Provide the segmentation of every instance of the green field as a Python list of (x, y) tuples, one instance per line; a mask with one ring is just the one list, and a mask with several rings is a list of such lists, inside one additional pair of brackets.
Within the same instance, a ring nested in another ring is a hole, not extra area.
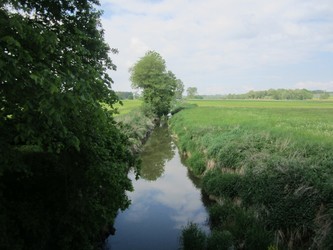
[(123, 114), (127, 114), (128, 113), (134, 109), (136, 109), (140, 107), (142, 103), (142, 100), (137, 99), (135, 100), (122, 100), (123, 105), (118, 104), (116, 107), (121, 115)]
[[(118, 112), (118, 114), (114, 114), (117, 116), (127, 114), (133, 110), (134, 110), (140, 107), (142, 103), (142, 101), (138, 99), (134, 100), (121, 100), (122, 104), (118, 103), (114, 105), (114, 108), (116, 108)], [(102, 104), (104, 107), (111, 110), (111, 108), (106, 104)]]
[(215, 129), (236, 126), (253, 130), (257, 130), (275, 133), (284, 137), (292, 138), (302, 140), (318, 140), (333, 141), (333, 102), (305, 101), (292, 102), (286, 101), (191, 101), (200, 107), (193, 109), (185, 110), (187, 122), (198, 128), (211, 127)]
[(320, 101), (318, 100), (294, 101), (288, 101), (266, 100), (189, 100), (187, 103), (196, 104), (200, 107), (233, 107), (256, 108), (290, 108), (294, 109), (299, 108), (310, 108), (312, 109), (317, 108), (321, 109), (324, 108), (333, 109), (333, 100)]
[(271, 246), (280, 249), (332, 249), (333, 234), (333, 101), (272, 101), (206, 100), (193, 100), (189, 101), (199, 107), (182, 110), (171, 118), (171, 127), (177, 138), (177, 146), (187, 157), (186, 161), (193, 172), (202, 178), (202, 189), (222, 202), (223, 206), (218, 205), (211, 209), (210, 214), (213, 230), (222, 236), (227, 230), (233, 240), (232, 246), (240, 247), (246, 243), (246, 249), (266, 249)]

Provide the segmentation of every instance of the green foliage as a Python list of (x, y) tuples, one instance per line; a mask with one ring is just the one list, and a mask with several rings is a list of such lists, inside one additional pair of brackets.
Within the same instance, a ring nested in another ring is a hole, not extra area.
[(228, 99), (264, 99), (283, 100), (301, 100), (312, 99), (314, 94), (310, 91), (305, 89), (297, 89), (291, 90), (293, 89), (268, 89), (270, 90), (258, 91), (249, 91), (248, 93), (242, 94), (229, 94), (223, 98)]
[(239, 190), (242, 186), (242, 178), (240, 175), (233, 173), (222, 173), (220, 170), (216, 169), (214, 171), (210, 171), (206, 174), (204, 175), (202, 183), (202, 187), (205, 192), (209, 194), (211, 194), (217, 197), (234, 198), (239, 197)]
[(321, 93), (319, 97), (321, 99), (329, 99), (330, 98), (330, 94), (327, 92), (323, 92), (325, 93)]
[[(333, 172), (332, 168), (333, 158), (332, 145), (333, 117), (328, 115), (332, 110), (332, 102), (273, 102), (241, 101), (190, 101), (200, 107), (184, 110), (174, 115), (171, 120), (172, 130), (176, 133), (180, 150), (196, 155), (200, 154), (207, 167), (215, 169), (205, 172), (202, 181), (203, 190), (223, 201), (222, 208), (212, 209), (210, 213), (211, 221), (215, 227), (231, 232), (237, 244), (243, 243), (246, 249), (266, 249), (272, 242), (272, 235), (275, 234), (275, 239), (278, 247), (285, 248), (302, 249), (310, 247), (314, 249), (329, 249), (333, 233), (332, 226), (333, 217), (331, 212), (333, 192), (332, 180)], [(267, 232), (269, 241), (265, 241), (265, 236)], [(231, 215), (236, 214), (237, 219)]]
[[(237, 250), (245, 246), (247, 250), (248, 249), (266, 249), (270, 245), (273, 240), (273, 234), (269, 231), (265, 229), (265, 226), (261, 220), (255, 218), (254, 214), (251, 210), (247, 210), (232, 203), (226, 199), (223, 205), (214, 205), (209, 209), (210, 219), (211, 224), (213, 229), (219, 232), (219, 237), (216, 237), (216, 241), (223, 246), (222, 243), (229, 245), (233, 244)], [(228, 232), (227, 235), (223, 235), (223, 231), (224, 233)]]
[(176, 102), (176, 103), (172, 109), (171, 109), (170, 113), (173, 115), (184, 109), (193, 108), (198, 106), (195, 104), (191, 104), (184, 102)]
[(217, 230), (213, 230), (210, 236), (208, 237), (207, 242), (207, 250), (228, 250), (232, 248), (233, 244), (233, 236), (229, 231), (225, 230), (221, 231)]
[[(100, 13), (93, 7), (99, 2), (94, 0), (72, 1), (44, 1), (18, 0), (8, 1), (1, 5), (0, 14), (1, 40), (0, 73), (0, 205), (0, 249), (91, 249), (96, 247), (97, 242), (102, 242), (108, 226), (112, 225), (118, 210), (127, 208), (129, 201), (125, 192), (132, 189), (131, 183), (127, 176), (128, 169), (135, 164), (135, 159), (129, 150), (129, 139), (119, 130), (113, 118), (114, 109), (106, 110), (100, 103), (106, 103), (112, 108), (119, 98), (110, 89), (112, 81), (105, 70), (116, 68), (108, 56), (110, 49), (104, 41), (102, 29), (100, 25)], [(111, 52), (118, 52), (112, 48)]]
[(133, 100), (133, 93), (131, 92), (126, 92), (118, 91), (120, 92), (116, 92), (117, 96), (122, 100), (126, 99), (124, 100), (130, 99), (128, 100)]
[(196, 176), (198, 176), (202, 175), (206, 168), (205, 160), (204, 159), (203, 155), (197, 152), (194, 152), (187, 160), (188, 165), (189, 163), (190, 168)]
[(180, 238), (181, 249), (188, 250), (202, 250), (206, 248), (206, 236), (204, 232), (195, 224), (194, 223), (190, 223), (184, 228), (183, 228), (181, 237)]
[(123, 133), (128, 137), (131, 144), (131, 150), (133, 154), (138, 152), (142, 149), (142, 145), (146, 140), (148, 136), (153, 129), (155, 125), (153, 121), (154, 117), (146, 116), (142, 109), (133, 109), (130, 112), (123, 115), (117, 116), (115, 120), (117, 121)]
[(171, 103), (174, 98), (177, 87), (178, 85), (178, 92), (180, 91), (180, 87), (179, 82), (175, 76), (171, 71), (167, 71), (165, 61), (157, 52), (153, 51), (148, 51), (140, 60), (136, 62), (130, 70), (131, 75), (130, 79), (134, 88), (141, 88), (143, 91), (143, 99), (145, 103), (147, 109), (151, 110), (156, 116), (160, 117), (169, 113), (171, 107)]
[(175, 99), (177, 100), (181, 100), (183, 98), (184, 86), (183, 82), (179, 79), (177, 79), (176, 84), (175, 95)]
[(197, 94), (198, 92), (196, 87), (188, 87), (187, 90), (187, 98), (190, 99), (194, 99), (194, 98)]

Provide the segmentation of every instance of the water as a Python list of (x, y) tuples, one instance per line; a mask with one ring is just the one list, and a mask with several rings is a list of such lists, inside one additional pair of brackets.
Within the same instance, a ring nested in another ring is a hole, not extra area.
[(142, 249), (146, 250), (155, 249), (178, 249), (181, 230), (189, 221), (194, 222), (200, 225), (203, 230), (210, 231), (207, 222), (208, 216), (201, 193), (196, 181), (181, 162), (178, 150), (174, 144), (167, 128), (161, 127), (155, 129), (145, 146), (142, 155), (142, 161), (141, 179), (135, 180), (134, 174), (130, 172), (130, 177), (133, 181), (134, 191), (128, 194), (132, 202), (131, 206), (125, 211), (119, 213), (115, 221), (116, 234), (109, 237), (106, 243), (106, 249), (119, 250), (134, 250)]

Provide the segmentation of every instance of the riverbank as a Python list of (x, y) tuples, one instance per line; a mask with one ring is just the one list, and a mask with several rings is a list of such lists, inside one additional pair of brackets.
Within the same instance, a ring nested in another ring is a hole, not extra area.
[(332, 247), (332, 204), (333, 190), (332, 186), (333, 146), (333, 117), (329, 115), (333, 110), (331, 106), (320, 107), (320, 102), (313, 107), (308, 103), (303, 107), (293, 108), (282, 102), (274, 102), (267, 107), (254, 105), (237, 107), (220, 107), (214, 103), (215, 107), (200, 107), (181, 111), (171, 119), (171, 127), (176, 136), (179, 149), (186, 156), (189, 167), (195, 174), (201, 177), (203, 190), (220, 202), (210, 209), (210, 220), (213, 231), (205, 247), (210, 250), (218, 246), (233, 247), (237, 249), (328, 249)]
[(134, 109), (129, 112), (125, 114), (116, 117), (115, 119), (123, 133), (128, 137), (131, 144), (130, 147), (130, 151), (134, 154), (138, 154), (142, 150), (142, 146), (146, 141), (158, 122), (156, 118), (152, 116), (148, 116), (144, 114), (144, 112), (140, 109)]

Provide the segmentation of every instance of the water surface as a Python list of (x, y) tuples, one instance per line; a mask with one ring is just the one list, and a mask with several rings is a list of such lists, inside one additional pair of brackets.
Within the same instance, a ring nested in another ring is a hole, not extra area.
[(205, 230), (209, 231), (207, 223), (208, 214), (202, 200), (201, 192), (197, 185), (192, 181), (193, 177), (188, 172), (187, 168), (181, 163), (181, 159), (177, 148), (173, 142), (167, 127), (160, 127), (155, 129), (145, 146), (142, 155), (142, 162), (141, 179), (135, 180), (134, 174), (130, 172), (130, 177), (133, 181), (134, 191), (128, 194), (132, 202), (131, 206), (125, 211), (119, 213), (115, 221), (116, 235), (108, 237), (107, 244), (107, 249), (117, 250), (146, 249), (178, 249), (181, 230), (189, 221), (197, 223)]

